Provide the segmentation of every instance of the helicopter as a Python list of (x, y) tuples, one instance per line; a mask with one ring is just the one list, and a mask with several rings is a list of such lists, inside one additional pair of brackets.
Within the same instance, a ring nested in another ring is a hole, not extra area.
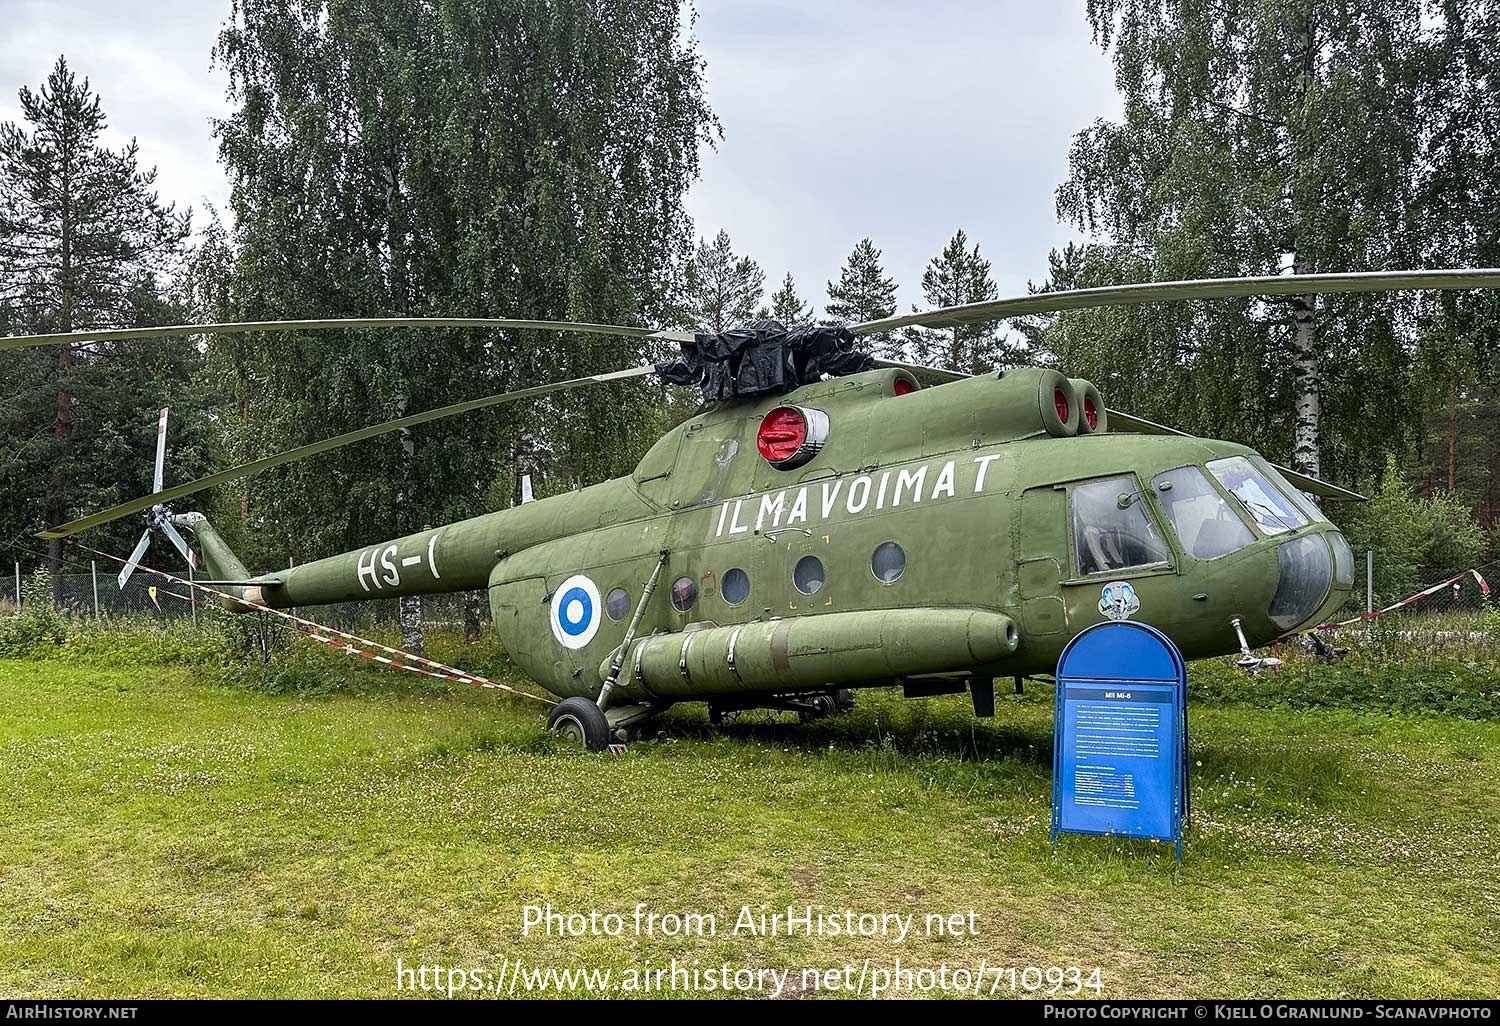
[[(536, 329), (650, 339), (680, 347), (678, 359), (513, 391), (386, 421), (164, 489), (165, 410), (160, 420), (152, 494), (38, 533), (61, 539), (121, 517), (145, 513), (146, 529), (119, 576), (122, 588), (159, 532), (193, 565), (205, 567), (233, 610), (276, 609), (484, 589), (501, 644), (526, 675), (557, 697), (549, 728), (600, 751), (675, 703), (706, 702), (715, 723), (729, 712), (763, 707), (819, 716), (848, 707), (852, 688), (901, 687), (908, 698), (967, 693), (976, 716), (994, 715), (996, 679), (1049, 674), (1070, 639), (1102, 620), (1140, 619), (1165, 632), (1189, 660), (1237, 653), (1247, 671), (1273, 664), (1253, 651), (1321, 623), (1354, 588), (1354, 553), (1316, 501), (1360, 501), (1358, 493), (1275, 464), (1236, 442), (1201, 438), (1107, 407), (1095, 384), (1042, 366), (971, 375), (873, 358), (858, 349), (858, 338), (911, 326), (949, 327), (1038, 313), (1153, 302), (1500, 285), (1500, 269), (1290, 275), (1152, 283), (1052, 292), (894, 316), (844, 327), (789, 330), (770, 321), (715, 335), (624, 326), (493, 318), (377, 318), (201, 324), (0, 338), (0, 348), (190, 335), (384, 328)], [(199, 511), (172, 512), (171, 503), (207, 488), (392, 431), (493, 406), (651, 374), (703, 390), (704, 408), (659, 438), (629, 475), (260, 576), (251, 573)]]

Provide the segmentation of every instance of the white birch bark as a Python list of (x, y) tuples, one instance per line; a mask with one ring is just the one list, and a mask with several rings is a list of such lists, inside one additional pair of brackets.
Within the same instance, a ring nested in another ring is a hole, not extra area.
[(463, 594), (463, 627), (465, 644), (473, 644), (480, 640), (483, 632), (483, 606), (485, 593), (481, 591), (470, 591)]
[(401, 646), (404, 651), (417, 656), (424, 656), (423, 642), (422, 601), (419, 595), (402, 596), (398, 601), (398, 618), (401, 636)]
[(1292, 303), (1294, 330), (1292, 349), (1292, 372), (1294, 395), (1294, 433), (1292, 463), (1294, 469), (1315, 477), (1320, 476), (1320, 457), (1321, 369), (1316, 336), (1315, 295), (1297, 296)]

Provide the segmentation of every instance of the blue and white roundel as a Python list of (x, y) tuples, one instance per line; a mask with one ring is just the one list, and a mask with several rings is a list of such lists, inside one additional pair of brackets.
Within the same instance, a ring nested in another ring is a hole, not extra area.
[(568, 649), (581, 649), (592, 640), (600, 625), (602, 604), (597, 586), (586, 575), (574, 575), (562, 583), (554, 593), (550, 614), (552, 632), (559, 643)]

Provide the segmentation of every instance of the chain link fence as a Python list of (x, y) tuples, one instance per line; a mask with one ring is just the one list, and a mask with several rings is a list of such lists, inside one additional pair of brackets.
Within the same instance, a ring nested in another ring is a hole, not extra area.
[[(166, 620), (191, 619), (205, 606), (218, 604), (214, 596), (199, 591), (196, 603), (190, 600), (192, 589), (138, 571), (121, 590), (115, 574), (96, 561), (85, 573), (74, 572), (61, 575), (62, 606), (69, 614), (82, 617), (152, 616)], [(399, 628), (398, 602), (395, 598), (315, 607), (306, 611), (309, 619), (349, 632)], [(457, 593), (425, 596), (421, 598), (423, 625), (463, 630), (466, 601), (482, 630), (490, 625), (490, 609), (482, 594)], [(37, 567), (13, 562), (0, 589), (0, 609), (18, 607), (27, 595), (29, 578)]]
[(1495, 610), (1500, 599), (1500, 560), (1469, 567), (1420, 567), (1399, 587), (1382, 586), (1379, 551), (1368, 550), (1358, 554), (1354, 592), (1335, 617), (1337, 622), (1371, 620), (1409, 630), (1478, 629)]

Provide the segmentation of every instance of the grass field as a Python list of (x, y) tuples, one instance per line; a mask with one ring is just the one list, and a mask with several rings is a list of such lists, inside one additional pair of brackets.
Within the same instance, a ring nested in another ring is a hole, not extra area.
[[(1443, 717), (1195, 704), (1192, 708), (1195, 821), (1181, 869), (1164, 845), (1071, 837), (1049, 850), (1051, 703), (1046, 688), (1003, 702), (994, 721), (974, 721), (958, 698), (910, 702), (868, 691), (853, 714), (814, 725), (744, 718), (714, 731), (693, 708), (666, 718), (659, 738), (633, 743), (627, 757), (588, 756), (547, 737), (538, 707), (493, 693), (423, 685), (403, 677), (383, 689), (303, 698), (223, 686), (187, 666), (122, 667), (33, 660), (0, 663), (0, 996), (394, 996), (397, 964), (609, 968), (686, 963), (795, 969), (784, 996), (800, 993), (801, 968), (908, 966), (1099, 966), (1103, 996), (1420, 996), (1500, 994), (1500, 724)], [(977, 936), (905, 939), (731, 936), (737, 909), (811, 904), (863, 912), (976, 912)], [(625, 914), (625, 937), (522, 936), (524, 905), (550, 903), (563, 911)], [(640, 901), (653, 911), (715, 913), (717, 937), (631, 937), (630, 915)]]

